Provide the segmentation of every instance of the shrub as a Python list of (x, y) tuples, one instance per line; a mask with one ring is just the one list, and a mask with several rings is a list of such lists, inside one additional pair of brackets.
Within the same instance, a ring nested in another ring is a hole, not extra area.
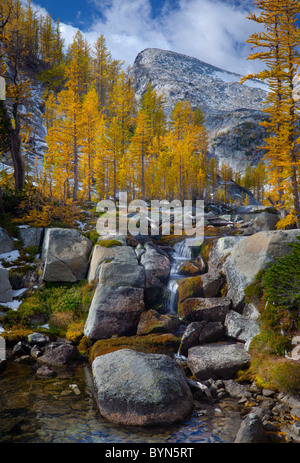
[(3, 324), (6, 329), (11, 327), (20, 325), (25, 327), (29, 327), (31, 322), (31, 317), (38, 315), (42, 315), (47, 322), (57, 331), (58, 330), (60, 335), (64, 334), (68, 329), (69, 325), (85, 319), (92, 299), (95, 287), (88, 284), (85, 280), (76, 284), (66, 283), (46, 283), (34, 292), (25, 296), (17, 311), (8, 310), (3, 320)]

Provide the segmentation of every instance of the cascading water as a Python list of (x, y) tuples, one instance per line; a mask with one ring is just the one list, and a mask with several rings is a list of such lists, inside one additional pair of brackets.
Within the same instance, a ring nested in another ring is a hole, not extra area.
[(166, 312), (173, 314), (177, 314), (178, 291), (178, 287), (180, 279), (187, 278), (183, 275), (180, 275), (179, 272), (180, 268), (185, 261), (191, 260), (192, 256), (192, 251), (190, 247), (186, 243), (186, 239), (177, 243), (173, 247), (171, 266), (170, 277), (167, 287)]

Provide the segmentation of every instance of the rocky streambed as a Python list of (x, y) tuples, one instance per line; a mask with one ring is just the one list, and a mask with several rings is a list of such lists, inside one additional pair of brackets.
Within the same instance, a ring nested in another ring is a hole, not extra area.
[[(257, 231), (254, 224), (252, 231), (241, 236), (227, 236), (214, 240), (206, 262), (192, 249), (190, 260), (184, 245), (178, 247), (184, 255), (184, 261), (176, 270), (181, 276), (172, 287), (173, 294), (170, 300), (168, 291), (175, 250), (147, 237), (117, 237), (109, 242), (100, 240), (95, 246), (75, 230), (46, 229), (42, 249), (44, 281), (78, 281), (86, 275), (88, 281), (96, 287), (80, 342), (49, 338), (33, 331), (28, 338), (8, 347), (8, 357), (0, 374), (1, 396), (11, 399), (9, 382), (13, 385), (16, 395), (24, 398), (26, 405), (17, 408), (13, 400), (10, 408), (4, 400), (1, 413), (7, 426), (1, 429), (1, 441), (12, 440), (63, 442), (69, 441), (144, 442), (299, 442), (299, 398), (271, 390), (261, 389), (254, 384), (241, 384), (235, 380), (237, 372), (250, 364), (248, 346), (259, 331), (257, 307), (244, 303), (244, 290), (254, 279), (258, 271), (288, 251), (288, 246), (299, 234), (299, 230), (279, 231), (268, 230)], [(50, 417), (53, 413), (65, 423), (65, 432), (47, 432), (49, 421), (38, 406), (40, 399), (45, 403)], [(78, 423), (73, 422), (73, 409), (81, 412)], [(172, 310), (166, 311), (165, 300), (172, 301)], [(112, 431), (101, 433), (99, 422)], [(71, 407), (69, 413), (60, 412), (66, 410), (66, 402)], [(21, 371), (23, 380), (17, 379)]]

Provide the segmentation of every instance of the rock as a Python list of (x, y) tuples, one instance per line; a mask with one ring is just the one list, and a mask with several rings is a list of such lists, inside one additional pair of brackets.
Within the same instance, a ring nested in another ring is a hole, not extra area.
[(225, 281), (224, 275), (222, 275), (219, 271), (215, 269), (214, 271), (214, 269), (201, 276), (202, 281), (203, 295), (206, 298), (218, 297), (221, 295), (220, 293)]
[(103, 263), (115, 263), (130, 264), (135, 266), (138, 264), (137, 257), (132, 247), (126, 246), (119, 246), (106, 248), (99, 245), (96, 245), (93, 250), (91, 261), (88, 274), (88, 282), (90, 283), (98, 279), (99, 275), (100, 269)]
[(0, 267), (0, 303), (3, 303), (12, 302), (13, 298), (12, 286), (11, 285), (9, 278), (9, 271), (5, 268)]
[(190, 276), (200, 275), (198, 274), (202, 273), (202, 272), (200, 268), (192, 262), (191, 261), (187, 261), (181, 265), (179, 271), (177, 272), (181, 275)]
[(195, 377), (201, 380), (205, 380), (210, 378), (217, 379), (232, 379), (238, 370), (248, 366), (251, 357), (245, 350), (243, 344), (239, 343), (223, 342), (191, 347), (188, 352), (188, 358), (187, 363)]
[(140, 258), (140, 263), (145, 269), (145, 302), (147, 307), (151, 307), (151, 305), (156, 303), (162, 298), (164, 289), (170, 274), (170, 269), (171, 267), (169, 258), (151, 245), (146, 242), (144, 246), (146, 251)]
[(43, 365), (37, 369), (36, 374), (37, 377), (42, 379), (46, 379), (54, 377), (57, 375), (57, 372), (51, 369), (46, 365)]
[(84, 330), (85, 336), (93, 340), (109, 338), (114, 335), (122, 335), (133, 334), (136, 330), (141, 314), (145, 310), (144, 301), (144, 291), (142, 288), (126, 287), (113, 287), (106, 285), (99, 284), (96, 289), (89, 311)]
[(244, 239), (231, 249), (230, 255), (226, 259), (223, 265), (222, 270), (225, 274), (228, 287), (227, 297), (231, 298), (233, 302), (233, 308), (240, 311), (244, 303), (244, 291), (246, 287), (254, 281), (255, 277), (259, 271), (265, 269), (270, 263), (274, 263), (277, 259), (291, 252), (291, 250), (288, 244), (296, 240), (296, 237), (300, 235), (300, 230), (296, 230), (274, 231), (263, 231), (244, 238)]
[(164, 354), (172, 356), (177, 353), (180, 343), (179, 338), (173, 334), (169, 333), (161, 334), (157, 333), (140, 336), (139, 335), (129, 336), (114, 337), (107, 339), (100, 339), (93, 344), (90, 355), (91, 362), (97, 357), (103, 355), (119, 350), (127, 348), (136, 351), (147, 353)]
[(12, 355), (14, 358), (19, 357), (21, 357), (29, 354), (30, 352), (31, 346), (29, 346), (26, 342), (22, 341), (19, 341), (14, 347), (12, 351)]
[(203, 297), (202, 276), (196, 276), (194, 277), (190, 277), (179, 280), (178, 289), (178, 308), (180, 307), (183, 302), (187, 299), (195, 297)]
[(236, 438), (235, 443), (267, 443), (268, 441), (262, 422), (259, 416), (255, 413), (251, 413), (246, 416), (242, 422), (237, 434)]
[(260, 315), (258, 308), (255, 303), (251, 302), (247, 303), (246, 303), (243, 309), (242, 315), (254, 321), (257, 321)]
[(0, 254), (3, 254), (8, 253), (14, 250), (15, 249), (13, 240), (3, 228), (0, 228)]
[(84, 236), (78, 231), (74, 229), (64, 229), (55, 228), (51, 229), (46, 229), (42, 252), (42, 258), (44, 262), (43, 280), (50, 282), (60, 281), (65, 282), (75, 282), (86, 278), (90, 254), (93, 246), (93, 242)]
[(277, 214), (266, 212), (262, 212), (254, 219), (252, 224), (246, 228), (245, 232), (244, 230), (244, 235), (251, 235), (253, 234), (261, 231), (274, 230), (276, 229), (276, 225), (279, 220), (279, 216)]
[(195, 322), (189, 323), (182, 336), (179, 351), (181, 355), (187, 356), (189, 347), (190, 348), (196, 346), (199, 344), (199, 337), (202, 330), (206, 324), (208, 322), (204, 321), (199, 321), (201, 322)]
[(27, 339), (30, 344), (36, 344), (39, 346), (43, 346), (47, 343), (51, 341), (50, 340), (49, 336), (47, 336), (41, 333), (37, 333), (35, 332), (28, 335)]
[(229, 337), (241, 342), (245, 342), (248, 347), (253, 338), (260, 333), (260, 329), (258, 323), (240, 314), (233, 310), (232, 310), (227, 313), (225, 320), (225, 334)]
[(231, 250), (238, 244), (246, 238), (243, 236), (227, 236), (218, 239), (214, 242), (213, 246), (209, 254), (208, 263), (209, 269), (218, 268), (222, 268), (223, 264), (226, 259), (230, 254)]
[(43, 232), (43, 228), (21, 228), (20, 226), (19, 231), (19, 235), (23, 242), (23, 248), (26, 249), (32, 247), (39, 248), (41, 244)]
[(39, 364), (45, 364), (49, 366), (58, 367), (62, 367), (67, 365), (76, 360), (78, 356), (78, 352), (75, 346), (68, 342), (62, 342), (64, 343), (57, 342), (53, 342), (46, 347), (44, 354), (37, 359)]
[(223, 380), (225, 390), (231, 397), (236, 398), (240, 398), (244, 397), (249, 398), (251, 397), (251, 393), (246, 385), (242, 385), (231, 379), (227, 380)]
[(226, 315), (231, 308), (231, 300), (225, 296), (224, 298), (218, 297), (213, 298), (191, 298), (184, 300), (182, 304), (178, 305), (178, 316), (184, 321), (192, 322), (193, 321), (199, 321), (204, 320), (212, 322), (219, 322), (224, 323)]
[(165, 284), (169, 278), (170, 272), (170, 262), (169, 258), (157, 251), (154, 247), (147, 243), (144, 245), (146, 252), (141, 256), (140, 263), (144, 266), (145, 270), (146, 278), (146, 288), (150, 288), (158, 286), (160, 287), (161, 283)]
[(41, 349), (38, 345), (34, 345), (30, 351), (30, 353), (31, 357), (35, 359), (36, 360), (43, 355), (43, 351)]
[(176, 317), (172, 315), (160, 315), (157, 311), (153, 310), (149, 310), (141, 314), (140, 320), (137, 327), (137, 335), (144, 335), (152, 333), (176, 332), (179, 328), (181, 324), (180, 320)]
[(298, 361), (300, 360), (300, 345), (297, 345), (297, 346), (292, 349), (294, 350), (292, 350), (290, 355), (291, 359)]
[(191, 411), (193, 402), (191, 393), (182, 370), (175, 360), (165, 355), (139, 353), (126, 348), (119, 351), (97, 357), (92, 364), (92, 368), (98, 406), (101, 414), (110, 421), (117, 424), (142, 426), (159, 425), (168, 425), (183, 420), (187, 414)]
[(212, 343), (216, 342), (222, 339), (223, 337), (224, 331), (224, 327), (222, 323), (220, 322), (208, 322), (203, 328), (200, 333), (199, 336), (198, 342), (199, 344)]
[(101, 264), (99, 272), (99, 284), (108, 285), (112, 287), (125, 286), (130, 286), (138, 288), (144, 288), (145, 284), (145, 270), (143, 266), (138, 265), (138, 261), (137, 258), (135, 262), (120, 262), (116, 263), (115, 261)]

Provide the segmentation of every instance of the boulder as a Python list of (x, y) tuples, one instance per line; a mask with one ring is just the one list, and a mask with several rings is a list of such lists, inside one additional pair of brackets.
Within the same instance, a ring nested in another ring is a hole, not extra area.
[(140, 264), (144, 267), (145, 271), (145, 302), (148, 307), (158, 302), (162, 298), (164, 290), (170, 274), (170, 269), (171, 267), (169, 258), (163, 253), (161, 253), (155, 248), (151, 244), (145, 243), (144, 247), (146, 252), (141, 255), (140, 260)]
[(49, 336), (39, 333), (35, 332), (28, 335), (27, 339), (30, 344), (35, 345), (35, 344), (41, 347), (42, 346), (46, 345), (50, 340)]
[(3, 228), (0, 228), (0, 254), (8, 253), (14, 250), (15, 249), (13, 240), (12, 239)]
[(199, 338), (200, 334), (207, 322), (205, 321), (201, 321), (199, 322), (195, 322), (189, 323), (182, 336), (179, 351), (181, 355), (186, 356), (187, 356), (189, 347), (190, 348), (196, 346), (199, 344)]
[(261, 419), (256, 413), (249, 413), (244, 419), (241, 424), (236, 437), (235, 443), (267, 443), (268, 441)]
[(208, 322), (203, 328), (201, 332), (200, 333), (198, 341), (199, 344), (213, 343), (218, 341), (222, 339), (223, 337), (224, 331), (224, 327), (222, 323), (220, 322)]
[(224, 285), (225, 281), (225, 277), (221, 274), (219, 270), (215, 269), (212, 269), (207, 273), (201, 276), (202, 281), (203, 295), (206, 298), (217, 297), (221, 295), (221, 290)]
[(246, 237), (232, 248), (229, 255), (226, 259), (223, 265), (222, 270), (225, 274), (228, 287), (228, 291), (227, 296), (232, 299), (234, 308), (238, 311), (242, 310), (244, 303), (244, 291), (246, 287), (254, 281), (255, 277), (259, 271), (264, 269), (270, 264), (274, 263), (277, 259), (291, 252), (291, 248), (287, 244), (296, 241), (296, 236), (300, 236), (300, 229), (295, 230), (275, 231), (263, 231), (250, 236)]
[(248, 318), (252, 320), (257, 321), (260, 315), (259, 309), (258, 308), (256, 304), (252, 302), (247, 302), (244, 307), (243, 310), (242, 314)]
[(185, 300), (182, 304), (178, 306), (178, 316), (184, 321), (188, 322), (206, 320), (206, 321), (215, 322), (219, 321), (222, 323), (224, 323), (226, 315), (231, 308), (231, 300), (226, 297), (217, 297), (213, 298), (189, 298)]
[(176, 332), (179, 328), (181, 324), (179, 319), (173, 315), (162, 315), (152, 309), (142, 313), (137, 329), (137, 335), (144, 335), (152, 333), (162, 333), (171, 332), (169, 333)]
[(201, 270), (196, 264), (190, 261), (186, 261), (188, 262), (184, 262), (180, 267), (178, 272), (180, 275), (189, 276), (193, 276), (198, 275), (203, 272)]
[(168, 257), (160, 252), (148, 243), (147, 242), (144, 246), (146, 252), (141, 256), (140, 261), (141, 265), (143, 265), (145, 269), (146, 281), (146, 288), (151, 288), (156, 286), (160, 287), (162, 283), (165, 284), (169, 278), (170, 272), (170, 261)]
[(242, 242), (246, 238), (243, 236), (228, 236), (217, 239), (214, 243), (209, 255), (208, 262), (209, 269), (216, 268), (222, 268), (223, 264), (226, 259), (230, 254), (231, 250), (238, 244)]
[(78, 352), (75, 346), (68, 342), (53, 342), (46, 347), (43, 355), (38, 357), (37, 360), (39, 364), (55, 367), (62, 367), (67, 365), (76, 360), (78, 356)]
[(101, 414), (110, 421), (117, 424), (142, 426), (159, 425), (169, 425), (183, 420), (191, 410), (193, 402), (191, 392), (187, 384), (184, 372), (174, 359), (166, 355), (160, 354), (149, 354), (133, 351), (129, 349), (124, 349), (98, 357), (93, 361), (92, 368), (97, 403)]
[(187, 363), (193, 374), (197, 379), (204, 380), (211, 378), (216, 379), (232, 379), (237, 372), (239, 370), (248, 366), (251, 358), (249, 354), (246, 352), (242, 343), (235, 343), (224, 341), (222, 342), (214, 343), (193, 347), (189, 349)]
[(225, 334), (229, 337), (241, 342), (245, 342), (247, 347), (248, 347), (253, 338), (259, 334), (260, 330), (259, 326), (257, 322), (246, 317), (240, 314), (233, 310), (232, 310), (227, 313), (225, 320)]
[(191, 298), (199, 297), (203, 297), (203, 289), (202, 276), (197, 276), (193, 277), (190, 277), (179, 280), (178, 289), (178, 307), (180, 307), (185, 300)]
[(223, 384), (226, 392), (231, 396), (229, 397), (237, 398), (239, 399), (244, 397), (247, 398), (251, 398), (251, 393), (249, 390), (247, 385), (241, 384), (231, 379), (227, 380), (223, 380)]
[(253, 221), (246, 229), (244, 232), (244, 235), (251, 235), (255, 233), (257, 233), (261, 231), (274, 230), (276, 229), (276, 225), (279, 220), (279, 216), (277, 214), (266, 212), (265, 211), (256, 216), (256, 217)]
[(23, 242), (23, 247), (24, 249), (32, 247), (39, 248), (41, 244), (43, 232), (43, 228), (32, 228), (28, 227), (25, 228), (19, 227), (19, 235)]
[(95, 340), (109, 338), (114, 335), (125, 335), (135, 333), (141, 314), (144, 310), (144, 292), (143, 288), (136, 288), (129, 286), (114, 287), (107, 285), (99, 284), (96, 289), (89, 311), (84, 330), (85, 337)]
[(119, 263), (132, 265), (137, 266), (138, 262), (137, 257), (132, 247), (126, 246), (116, 246), (107, 248), (100, 245), (96, 245), (93, 250), (88, 275), (88, 282), (90, 283), (93, 281), (98, 279), (101, 266), (105, 263)]
[(42, 252), (42, 258), (44, 262), (43, 280), (50, 282), (60, 281), (63, 282), (75, 282), (86, 278), (88, 267), (90, 254), (93, 246), (93, 242), (84, 236), (78, 231), (74, 229), (64, 229), (54, 228), (52, 229), (46, 229)]
[(140, 288), (144, 288), (145, 284), (145, 268), (139, 265), (137, 258), (135, 262), (118, 262), (116, 265), (116, 262), (105, 262), (100, 266), (99, 275), (99, 284), (107, 285), (112, 286), (130, 286)]
[(0, 303), (3, 303), (12, 302), (13, 298), (12, 286), (11, 285), (9, 278), (9, 272), (7, 269), (0, 267)]

